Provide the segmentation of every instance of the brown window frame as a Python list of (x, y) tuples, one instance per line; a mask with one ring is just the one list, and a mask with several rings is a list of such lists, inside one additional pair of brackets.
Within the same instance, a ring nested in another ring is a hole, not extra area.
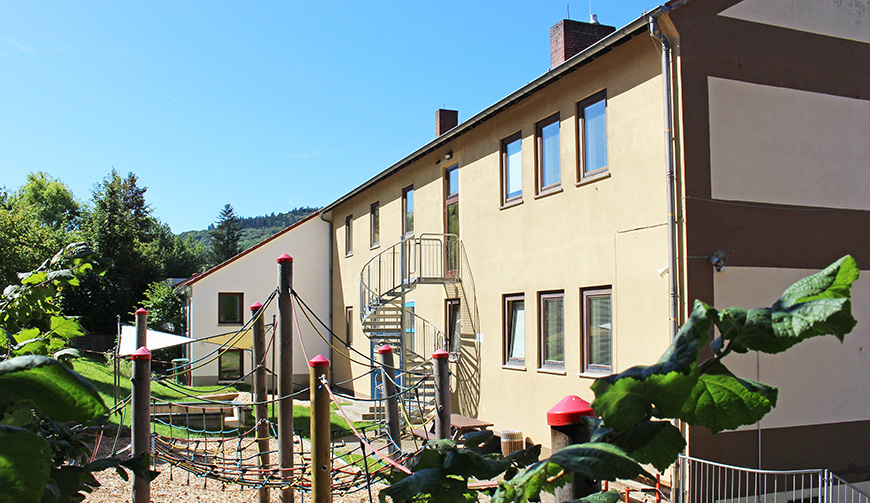
[(603, 101), (605, 108), (605, 143), (607, 143), (606, 132), (607, 116), (606, 112), (607, 106), (607, 94), (606, 89), (594, 94), (582, 100), (577, 103), (577, 137), (576, 141), (577, 145), (577, 177), (578, 183), (598, 178), (609, 172), (609, 158), (608, 165), (591, 172), (586, 172), (586, 158), (585, 109), (589, 106)]
[(345, 217), (345, 256), (349, 256), (353, 255), (353, 213)]
[[(244, 375), (244, 351), (240, 348), (229, 348), (219, 354), (218, 363), (218, 382), (224, 383), (227, 382), (234, 382), (240, 380)], [(222, 373), (224, 358), (229, 356), (227, 354), (238, 354), (239, 366), (239, 372), (237, 376), (224, 377)]]
[[(445, 325), (446, 330), (445, 337), (446, 348), (448, 352), (455, 353), (460, 352), (461, 347), (461, 302), (459, 298), (449, 298), (445, 300)], [(456, 321), (459, 321), (460, 325), (454, 334), (454, 328), (456, 328)], [(456, 310), (454, 319), (454, 305)]]
[[(503, 365), (510, 366), (525, 367), (525, 344), (526, 338), (525, 311), (525, 297), (523, 293), (517, 294), (508, 294), (503, 296), (503, 361)], [(511, 329), (514, 327), (514, 311), (513, 306), (518, 302), (523, 302), (523, 326), (522, 324), (523, 337), (522, 358), (514, 358), (512, 356), (516, 333)]]
[[(538, 194), (544, 194), (556, 191), (561, 188), (561, 132), (560, 113), (558, 111), (536, 123), (536, 185)], [(559, 163), (558, 172), (559, 173), (557, 181), (548, 185), (544, 185), (544, 155), (543, 138), (542, 133), (545, 128), (555, 123), (558, 127), (558, 133), (557, 137), (559, 145), (556, 157)]]
[[(522, 179), (522, 138), (521, 131), (519, 131), (501, 140), (501, 204), (505, 205), (519, 202), (523, 200)], [(510, 181), (509, 172), (509, 156), (507, 151), (508, 147), (519, 141), (520, 149), (520, 166), (519, 189), (519, 193), (512, 196), (509, 192)]]
[(346, 321), (345, 343), (349, 346), (353, 343), (353, 306), (345, 306), (345, 323)]
[(379, 233), (379, 220), (380, 222), (379, 213), (379, 201), (376, 201), (370, 204), (370, 248), (377, 248), (380, 244)]
[[(539, 292), (538, 297), (538, 331), (539, 353), (539, 368), (551, 370), (564, 370), (565, 366), (565, 295), (563, 290), (555, 291)], [(562, 360), (556, 360), (548, 359), (547, 348), (548, 331), (547, 318), (545, 310), (545, 301), (556, 299), (562, 300)]]
[[(413, 195), (415, 186), (411, 185), (402, 189), (402, 210), (401, 214), (402, 218), (402, 235), (405, 237), (412, 237), (414, 234), (414, 197)], [(409, 212), (408, 203), (408, 194), (411, 194), (411, 203), (410, 214), (411, 220), (409, 229), (408, 222), (408, 216)]]
[[(585, 373), (613, 373), (614, 368), (613, 355), (613, 299), (611, 286), (590, 288), (581, 290), (581, 304), (582, 334), (581, 353), (582, 371)], [(589, 359), (591, 352), (590, 316), (589, 299), (596, 298), (603, 298), (606, 297), (610, 299), (610, 365), (590, 364)]]
[[(218, 295), (218, 310), (217, 308), (218, 325), (244, 325), (244, 292), (219, 292)], [(239, 314), (238, 319), (228, 320), (224, 320), (222, 317), (223, 311), (222, 306), (224, 297), (238, 297)]]

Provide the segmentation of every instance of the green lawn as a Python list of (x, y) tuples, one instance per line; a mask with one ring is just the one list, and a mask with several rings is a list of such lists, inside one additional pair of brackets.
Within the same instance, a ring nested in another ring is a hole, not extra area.
[[(107, 406), (111, 408), (115, 405), (113, 397), (114, 368), (111, 363), (105, 363), (89, 358), (74, 359), (74, 367), (75, 371), (90, 380), (96, 387)], [(172, 401), (196, 402), (196, 399), (158, 382), (152, 381), (151, 386), (152, 397)], [(294, 428), (300, 431), (305, 438), (310, 437), (310, 414), (309, 407), (294, 405)], [(123, 400), (131, 394), (131, 365), (129, 360), (125, 360), (120, 363), (120, 379), (119, 400)], [(218, 385), (185, 388), (185, 392), (191, 395), (202, 395), (216, 393), (235, 393), (236, 389)], [(331, 420), (331, 431), (350, 430), (350, 426), (342, 416), (334, 411), (336, 407), (332, 404)], [(157, 432), (163, 434), (171, 434), (170, 426), (158, 425)], [(118, 424), (119, 420), (119, 415), (113, 415), (109, 419), (109, 423)], [(128, 412), (124, 418), (124, 425), (130, 426), (130, 417)], [(274, 409), (270, 406), (268, 410), (270, 415)], [(231, 435), (238, 434), (234, 428)], [(357, 426), (362, 426), (369, 423), (361, 423)], [(177, 434), (178, 428), (173, 428)], [(272, 416), (273, 422), (276, 417)]]

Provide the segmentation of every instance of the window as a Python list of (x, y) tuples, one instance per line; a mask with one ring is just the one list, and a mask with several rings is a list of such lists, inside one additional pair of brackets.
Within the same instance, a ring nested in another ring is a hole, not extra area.
[(446, 319), (445, 327), (447, 328), (446, 341), (447, 351), (453, 353), (459, 353), (461, 349), (460, 345), (461, 337), (461, 305), (459, 299), (446, 299), (445, 303)]
[(379, 246), (379, 202), (375, 202), (371, 204), (370, 211), (370, 247), (375, 248)]
[(521, 140), (521, 132), (518, 132), (502, 140), (501, 152), (502, 170), (502, 204), (522, 200), (522, 163)]
[(560, 177), (559, 114), (557, 113), (538, 123), (536, 127), (538, 184), (538, 192), (542, 193), (559, 187), (561, 181)]
[(563, 369), (565, 361), (564, 356), (564, 292), (549, 292), (539, 294), (540, 338), (540, 349), (541, 353), (540, 364), (541, 368), (552, 368)]
[(579, 166), (578, 181), (586, 178), (606, 172), (608, 167), (607, 156), (606, 113), (606, 90), (578, 103), (578, 123), (579, 145), (578, 153), (579, 157)]
[(243, 352), (241, 349), (231, 348), (220, 354), (219, 359), (219, 370), (218, 381), (234, 381), (242, 378), (243, 372)]
[(353, 344), (352, 343), (353, 337), (353, 307), (346, 307), (346, 315), (345, 319), (346, 323), (346, 338), (345, 342), (349, 345)]
[(403, 206), (402, 211), (402, 227), (404, 236), (413, 236), (414, 232), (414, 190), (412, 185), (402, 190), (402, 202)]
[(613, 371), (612, 354), (612, 327), (611, 304), (611, 288), (588, 289), (582, 292), (583, 328), (583, 372), (609, 372)]
[(504, 330), (504, 351), (503, 362), (507, 365), (513, 365), (524, 366), (525, 362), (525, 327), (524, 296), (521, 294), (517, 295), (509, 295), (504, 297)]
[(218, 324), (234, 324), (241, 325), (243, 322), (242, 308), (243, 302), (243, 293), (219, 293), (219, 315)]
[(446, 254), (447, 274), (451, 276), (456, 276), (458, 271), (459, 259), (459, 253), (458, 240), (460, 229), (460, 225), (458, 208), (459, 202), (459, 196), (458, 175), (459, 173), (458, 164), (445, 169), (445, 234), (453, 235), (446, 239), (445, 254)]
[(353, 215), (348, 215), (345, 219), (345, 252), (346, 256), (353, 255)]

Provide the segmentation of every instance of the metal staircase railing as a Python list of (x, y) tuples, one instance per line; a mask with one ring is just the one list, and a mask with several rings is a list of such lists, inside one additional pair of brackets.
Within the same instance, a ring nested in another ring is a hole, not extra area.
[(360, 316), (363, 321), (381, 306), (413, 289), (417, 283), (432, 283), (441, 284), (458, 281), (461, 276), (460, 241), (456, 235), (427, 233), (417, 237), (404, 238), (373, 257), (362, 268), (360, 286)]
[(399, 373), (404, 387), (413, 388), (414, 393), (405, 397), (406, 410), (419, 412), (416, 416), (421, 422), (434, 404), (434, 385), (429, 355), (438, 349), (446, 349), (446, 337), (438, 327), (405, 307), (404, 296), (419, 284), (444, 284), (461, 282), (461, 243), (456, 235), (427, 233), (419, 236), (405, 238), (385, 249), (373, 257), (362, 267), (360, 285), (360, 315), (364, 332), (373, 342), (390, 344), (398, 355)]

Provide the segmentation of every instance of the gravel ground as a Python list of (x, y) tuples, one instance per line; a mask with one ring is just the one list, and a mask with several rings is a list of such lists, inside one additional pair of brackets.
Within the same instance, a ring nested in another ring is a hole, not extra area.
[[(191, 476), (190, 485), (186, 484), (187, 476), (179, 470), (174, 470), (171, 481), (167, 470), (151, 482), (151, 498), (153, 502), (189, 503), (196, 502), (231, 503), (258, 502), (258, 490), (245, 488), (241, 490), (228, 486), (222, 490), (221, 484), (211, 481), (204, 485), (202, 479)], [(86, 497), (84, 503), (100, 503), (131, 502), (131, 482), (124, 482), (114, 471), (109, 470), (96, 475), (102, 486)], [(342, 497), (334, 496), (332, 501), (344, 503), (361, 503), (369, 501), (368, 491), (363, 490)], [(295, 502), (303, 503), (310, 501), (310, 492), (296, 492)], [(378, 492), (384, 485), (377, 484), (372, 487), (373, 502), (378, 502)], [(279, 491), (272, 489), (270, 499), (273, 503), (279, 501)]]
[[(225, 503), (258, 502), (258, 490), (234, 485), (224, 485), (219, 482), (197, 477), (178, 468), (173, 468), (167, 463), (158, 463), (156, 470), (162, 473), (151, 482), (151, 501), (160, 503), (164, 502), (181, 503), (204, 502)], [(132, 481), (125, 481), (113, 470), (106, 470), (95, 475), (102, 485), (84, 498), (84, 503), (132, 502)], [(354, 493), (341, 496), (333, 494), (333, 503), (358, 503), (369, 502), (369, 492), (364, 489)], [(97, 454), (99, 458), (111, 456), (111, 440), (103, 441)], [(296, 503), (310, 502), (310, 492), (296, 491), (295, 496)], [(382, 484), (372, 484), (372, 501), (377, 503), (379, 490), (386, 486)], [(279, 502), (280, 490), (270, 490), (270, 501)], [(250, 393), (241, 393), (235, 400), (243, 402), (250, 402)], [(119, 449), (129, 445), (131, 439), (127, 436), (120, 439)]]

